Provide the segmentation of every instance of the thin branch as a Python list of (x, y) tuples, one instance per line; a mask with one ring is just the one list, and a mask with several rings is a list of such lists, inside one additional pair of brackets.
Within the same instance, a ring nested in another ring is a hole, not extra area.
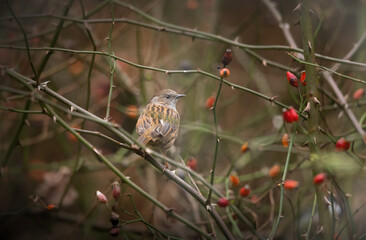
[[(333, 90), (338, 99), (339, 104), (355, 129), (360, 136), (364, 144), (366, 144), (366, 137), (365, 132), (352, 111), (349, 106), (349, 105), (346, 100), (331, 74), (331, 73), (327, 72), (323, 72), (322, 74), (325, 80), (326, 80)], [(354, 46), (346, 55), (344, 58), (346, 60), (353, 56), (364, 42), (366, 38), (366, 31), (365, 31), (360, 39)], [(331, 69), (334, 71), (338, 70), (339, 65), (335, 64)]]
[(328, 72), (329, 73), (335, 74), (346, 79), (352, 80), (354, 82), (360, 83), (366, 85), (366, 81), (348, 76), (344, 74), (339, 73), (331, 69), (320, 65), (316, 63), (311, 63), (304, 60), (302, 60), (289, 53), (289, 56), (295, 60), (306, 65), (321, 69)]
[[(217, 119), (216, 110), (218, 99), (219, 98), (223, 82), (223, 78), (221, 76), (220, 78), (220, 82), (216, 96), (212, 109), (213, 113), (215, 130), (215, 144), (214, 157), (211, 170), (210, 173), (211, 177), (210, 178), (210, 184), (213, 185), (214, 183), (215, 171), (217, 158), (218, 152), (218, 148), (220, 140), (218, 133)], [(208, 196), (206, 201), (208, 205), (211, 201), (212, 189), (210, 189), (208, 195)]]
[[(56, 28), (55, 33), (51, 41), (50, 47), (54, 47), (56, 44), (62, 29), (64, 24), (65, 20), (60, 20), (60, 21)], [(50, 51), (46, 53), (46, 54), (43, 58), (38, 69), (38, 77), (40, 77), (49, 59), (53, 52), (51, 51)], [(63, 16), (66, 16), (68, 13), (74, 0), (69, 0), (63, 12)]]
[[(220, 82), (220, 78), (217, 76), (199, 69), (195, 70), (170, 70), (141, 65), (132, 62), (122, 58), (112, 55), (113, 58), (135, 67), (167, 74), (200, 74), (214, 79)], [(223, 82), (226, 85), (232, 88), (241, 90), (250, 93), (259, 97), (282, 108), (288, 108), (290, 107), (278, 101), (273, 97), (270, 97), (258, 92), (253, 90), (234, 83), (232, 83), (224, 79)], [(109, 56), (107, 52), (94, 51), (80, 50), (76, 50), (60, 48), (52, 48), (44, 47), (42, 48), (30, 48), (30, 50), (35, 51), (57, 51), (78, 54), (92, 54), (105, 56)], [(0, 48), (20, 49), (22, 50), (26, 49), (24, 47), (16, 46), (0, 45)]]
[(30, 52), (29, 47), (27, 35), (19, 20), (12, 9), (10, 5), (8, 0), (6, 0), (6, 4), (11, 14), (14, 18), (16, 22), (21, 30), (22, 33), (24, 37), (24, 41), (26, 46), (28, 59), (30, 65), (34, 75), (34, 77), (37, 82), (39, 81), (39, 77), (35, 68), (33, 64), (33, 63)]
[(280, 222), (283, 217), (282, 214), (283, 205), (284, 193), (284, 182), (285, 182), (289, 166), (290, 161), (290, 157), (295, 136), (297, 129), (297, 125), (299, 124), (296, 124), (292, 135), (291, 136), (287, 155), (284, 169), (281, 182), (280, 185), (280, 199), (279, 206), (278, 215), (275, 221), (270, 234), (268, 238), (270, 240), (274, 239), (274, 237)]
[[(182, 222), (188, 226), (192, 229), (198, 232), (207, 238), (209, 238), (208, 234), (204, 232), (193, 224), (179, 215), (175, 213), (170, 209), (154, 198), (137, 185), (121, 172), (103, 155), (90, 143), (73, 129), (61, 118), (60, 118), (50, 106), (46, 104), (43, 104), (48, 113), (49, 113), (50, 117), (55, 119), (57, 123), (58, 123), (62, 126), (68, 131), (72, 134), (88, 149), (101, 161), (121, 179), (125, 183), (149, 200), (168, 214), (173, 217)], [(139, 156), (143, 156), (144, 154), (141, 150)], [(179, 178), (174, 175), (178, 180)], [(163, 169), (163, 165), (161, 169)], [(155, 162), (158, 164), (160, 163)]]

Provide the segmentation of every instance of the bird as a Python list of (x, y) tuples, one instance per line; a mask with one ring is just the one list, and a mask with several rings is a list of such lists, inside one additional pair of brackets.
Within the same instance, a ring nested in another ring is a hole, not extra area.
[(176, 104), (179, 98), (186, 96), (184, 94), (180, 94), (170, 89), (165, 89), (158, 92), (149, 102), (144, 109), (140, 115), (136, 124), (136, 131), (138, 135), (137, 141), (145, 145), (149, 144), (154, 146), (158, 146), (163, 153), (165, 154), (174, 143), (175, 139), (177, 138), (180, 122), (180, 116), (176, 108)]

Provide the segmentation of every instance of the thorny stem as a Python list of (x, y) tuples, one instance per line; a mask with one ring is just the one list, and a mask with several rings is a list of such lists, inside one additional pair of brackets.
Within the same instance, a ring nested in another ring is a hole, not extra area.
[[(215, 130), (215, 143), (216, 141), (215, 148), (214, 157), (212, 165), (211, 173), (210, 184), (213, 185), (214, 183), (215, 172), (217, 157), (218, 152), (218, 148), (220, 140), (218, 132), (217, 120), (216, 109), (218, 100), (221, 90), (223, 82), (223, 78), (221, 76), (220, 78), (220, 82), (215, 101), (212, 108), (214, 120)], [(207, 204), (210, 204), (211, 201), (212, 189), (210, 189), (208, 194), (207, 201), (206, 199)]]
[[(47, 105), (49, 104), (42, 102), (48, 112), (67, 130), (83, 143), (83, 145), (93, 152), (100, 161), (101, 161), (126, 183), (166, 212), (168, 213), (200, 233), (209, 239), (208, 235), (191, 223), (177, 215), (159, 202), (126, 177), (93, 146), (68, 125)], [(193, 188), (177, 176), (171, 171), (167, 169), (161, 164), (143, 150), (126, 145), (125, 148), (145, 158), (149, 163), (155, 167), (167, 177), (175, 182), (195, 198), (200, 204), (206, 208), (226, 237), (228, 239), (234, 239), (229, 230), (216, 211), (213, 205), (207, 205), (206, 200)], [(70, 101), (64, 98), (48, 88), (45, 84), (41, 84), (40, 89), (56, 98), (57, 99), (67, 104), (72, 106), (77, 110), (83, 113), (98, 119), (98, 117), (87, 111), (86, 111)], [(31, 91), (35, 91), (34, 94), (37, 98), (39, 94), (32, 87), (32, 85), (37, 85), (34, 81), (17, 73), (12, 70), (6, 69), (5, 72), (24, 85)], [(114, 128), (106, 126), (110, 131), (120, 136), (129, 143), (136, 141), (125, 135), (121, 132), (119, 132)], [(252, 229), (253, 234), (257, 235), (257, 233)], [(243, 221), (247, 223), (244, 217)]]
[[(199, 69), (195, 70), (170, 70), (146, 66), (134, 63), (123, 58), (112, 55), (111, 57), (115, 59), (135, 67), (154, 71), (163, 73), (168, 74), (199, 74), (207, 76), (220, 82), (220, 78), (212, 74)], [(224, 79), (223, 83), (232, 88), (241, 90), (257, 96), (269, 102), (279, 106), (279, 107), (288, 109), (288, 106), (276, 100), (275, 101), (276, 97), (270, 97), (256, 91), (228, 81)], [(30, 48), (30, 50), (39, 51), (56, 51), (67, 52), (77, 54), (91, 54), (96, 55), (109, 56), (108, 53), (96, 51), (78, 50), (67, 49), (61, 48), (51, 48), (46, 47), (42, 48)], [(0, 48), (19, 49), (25, 49), (24, 47), (1, 45), (0, 44)]]
[(354, 82), (360, 83), (366, 85), (366, 81), (364, 81), (360, 79), (355, 78), (339, 73), (334, 70), (333, 69), (322, 66), (315, 63), (308, 62), (300, 59), (291, 54), (289, 54), (290, 57), (297, 61), (306, 65), (308, 65), (312, 67), (322, 69), (327, 72), (327, 74), (333, 73), (334, 74), (339, 76), (353, 81)]
[[(302, 40), (303, 45), (304, 55), (305, 62), (309, 63), (312, 65), (306, 64), (305, 67), (307, 79), (306, 91), (310, 104), (310, 109), (308, 123), (308, 139), (310, 154), (317, 154), (319, 147), (317, 146), (318, 130), (319, 125), (318, 120), (319, 115), (317, 103), (314, 101), (314, 97), (318, 97), (317, 91), (318, 87), (317, 78), (317, 71), (315, 66), (315, 48), (313, 38), (312, 23), (310, 9), (310, 0), (302, 0), (300, 19), (301, 24)], [(319, 186), (315, 186), (315, 189), (317, 197), (317, 202), (319, 217), (319, 225), (323, 227), (324, 231), (323, 232), (324, 239), (330, 239), (330, 228), (329, 224), (330, 220), (326, 207), (323, 201), (324, 195)], [(313, 174), (314, 176), (320, 171), (313, 166)]]
[(157, 200), (133, 182), (121, 172), (103, 155), (90, 143), (73, 129), (61, 118), (60, 118), (48, 104), (42, 104), (48, 112), (51, 118), (55, 118), (57, 123), (58, 123), (77, 138), (86, 148), (93, 152), (97, 159), (101, 161), (121, 179), (125, 183), (142, 195), (171, 216), (175, 217), (175, 218), (184, 223), (188, 226), (194, 230), (198, 232), (207, 238), (209, 238), (208, 234), (204, 232), (200, 229), (191, 223), (187, 220), (176, 214)]

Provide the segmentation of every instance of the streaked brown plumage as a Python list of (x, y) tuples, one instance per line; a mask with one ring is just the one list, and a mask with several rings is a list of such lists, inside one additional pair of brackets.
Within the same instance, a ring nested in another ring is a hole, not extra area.
[(174, 90), (166, 89), (159, 92), (152, 98), (143, 111), (140, 116), (138, 120), (136, 125), (136, 129), (138, 136), (139, 136), (137, 140), (141, 143), (146, 145), (147, 144), (157, 145), (164, 153), (173, 145), (178, 133), (180, 121), (180, 116), (176, 109), (176, 104), (177, 100), (186, 95), (182, 94), (177, 94)]

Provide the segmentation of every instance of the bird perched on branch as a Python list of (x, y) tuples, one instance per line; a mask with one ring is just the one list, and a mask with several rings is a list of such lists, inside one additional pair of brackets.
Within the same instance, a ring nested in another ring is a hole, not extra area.
[(141, 114), (138, 120), (136, 125), (136, 129), (138, 136), (139, 136), (137, 140), (144, 145), (149, 144), (158, 146), (162, 151), (165, 154), (172, 145), (173, 145), (178, 133), (180, 121), (180, 116), (176, 109), (176, 104), (179, 98), (184, 97), (184, 94), (179, 94), (174, 91), (170, 89), (166, 89), (157, 93), (149, 102)]

